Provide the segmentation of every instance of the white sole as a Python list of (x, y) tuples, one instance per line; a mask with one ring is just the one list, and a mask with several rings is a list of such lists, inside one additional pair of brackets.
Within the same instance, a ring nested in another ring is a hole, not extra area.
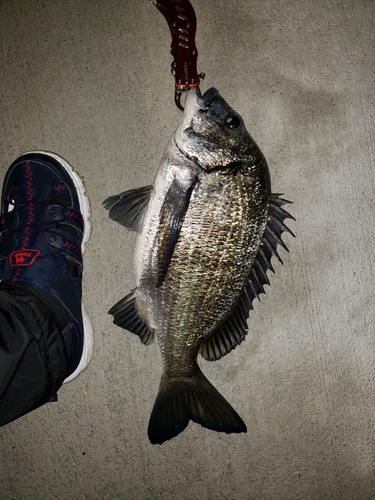
[[(54, 153), (46, 151), (29, 151), (24, 154), (43, 154), (51, 157), (60, 163), (70, 176), (77, 190), (81, 212), (84, 220), (84, 230), (81, 249), (83, 255), (87, 243), (91, 234), (91, 213), (89, 200), (86, 194), (86, 190), (83, 182), (81, 178), (68, 162), (58, 155)], [(92, 325), (83, 303), (82, 301), (83, 334), (84, 332), (83, 349), (81, 359), (77, 367), (72, 374), (64, 380), (64, 384), (69, 382), (75, 379), (86, 369), (90, 362), (93, 354), (94, 346), (94, 338)]]

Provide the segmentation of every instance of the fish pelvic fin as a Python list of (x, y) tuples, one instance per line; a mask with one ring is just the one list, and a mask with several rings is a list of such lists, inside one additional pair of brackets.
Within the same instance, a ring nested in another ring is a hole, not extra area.
[(175, 437), (183, 431), (191, 420), (207, 428), (218, 432), (233, 433), (247, 432), (246, 425), (238, 414), (219, 392), (214, 387), (197, 367), (196, 376), (189, 378), (182, 378), (170, 379), (166, 377), (162, 377), (157, 397), (151, 415), (148, 428), (148, 436), (151, 444), (160, 444)]
[(113, 220), (130, 229), (138, 232), (141, 229), (144, 217), (147, 210), (153, 187), (154, 186), (146, 186), (136, 189), (132, 189), (124, 192), (118, 195), (110, 196), (103, 202), (103, 206), (109, 211), (109, 217)]
[(154, 330), (149, 327), (139, 314), (136, 303), (136, 294), (134, 289), (130, 293), (118, 302), (107, 312), (113, 316), (113, 323), (118, 326), (127, 330), (139, 336), (140, 339), (143, 344), (148, 345), (154, 341), (155, 334)]

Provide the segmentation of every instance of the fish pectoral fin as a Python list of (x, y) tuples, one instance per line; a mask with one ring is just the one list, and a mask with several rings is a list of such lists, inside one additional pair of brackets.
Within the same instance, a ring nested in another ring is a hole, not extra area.
[(236, 411), (214, 387), (197, 367), (195, 375), (190, 379), (185, 378), (169, 380), (162, 378), (156, 400), (150, 418), (148, 429), (148, 436), (152, 444), (160, 444), (176, 436), (183, 431), (191, 420), (207, 428), (218, 432), (233, 433), (247, 432), (246, 425)]
[(117, 303), (109, 310), (109, 314), (114, 315), (113, 323), (120, 327), (125, 329), (139, 336), (142, 343), (146, 345), (150, 345), (154, 341), (155, 333), (153, 329), (151, 329), (141, 317), (138, 312), (136, 304), (136, 298), (135, 289)]
[(192, 192), (199, 178), (195, 176), (187, 181), (180, 181), (175, 177), (165, 197), (160, 213), (160, 218), (157, 255), (158, 267), (158, 274), (157, 287), (161, 286), (165, 279), (181, 229), (185, 215), (188, 209)]
[(114, 196), (108, 197), (103, 203), (104, 207), (109, 211), (109, 217), (113, 220), (130, 229), (135, 231), (139, 231), (142, 225), (145, 214), (147, 210), (153, 186), (144, 186), (144, 187), (129, 190)]
[(289, 232), (293, 237), (294, 235), (284, 223), (285, 218), (295, 219), (281, 207), (289, 202), (274, 194), (271, 197), (268, 220), (261, 243), (253, 263), (247, 280), (239, 296), (237, 303), (228, 316), (211, 335), (202, 341), (199, 352), (206, 360), (214, 361), (219, 359), (227, 354), (244, 340), (248, 331), (247, 322), (250, 310), (253, 309), (252, 303), (255, 298), (259, 298), (260, 293), (265, 293), (264, 285), (270, 284), (267, 274), (268, 269), (274, 272), (271, 262), (272, 256), (276, 256), (281, 263), (283, 263), (277, 251), (277, 246), (280, 245), (287, 250), (287, 248), (281, 238), (283, 232)]

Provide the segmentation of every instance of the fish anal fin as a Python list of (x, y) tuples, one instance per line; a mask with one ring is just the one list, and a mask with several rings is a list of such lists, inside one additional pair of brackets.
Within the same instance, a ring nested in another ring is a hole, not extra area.
[(212, 334), (202, 341), (199, 351), (203, 358), (209, 361), (219, 360), (240, 344), (244, 340), (248, 330), (247, 323), (247, 319), (249, 315), (249, 310), (252, 308), (251, 303), (254, 297), (254, 293), (244, 287), (235, 307), (227, 317)]
[(267, 274), (268, 270), (274, 271), (271, 260), (275, 255), (282, 264), (282, 261), (277, 251), (278, 244), (282, 246), (287, 250), (285, 243), (281, 239), (283, 232), (289, 232), (293, 237), (294, 235), (284, 223), (285, 218), (295, 219), (291, 215), (282, 208), (283, 204), (292, 203), (279, 197), (279, 195), (271, 195), (269, 214), (267, 223), (262, 240), (257, 253), (254, 259), (246, 282), (240, 294), (236, 304), (228, 315), (213, 333), (202, 341), (199, 352), (206, 360), (214, 361), (219, 359), (227, 354), (244, 340), (248, 330), (246, 322), (249, 316), (250, 309), (253, 309), (252, 303), (255, 298), (259, 299), (260, 294), (265, 293), (264, 285), (270, 285)]
[(104, 207), (109, 211), (109, 217), (115, 221), (126, 227), (135, 231), (139, 231), (142, 226), (144, 216), (147, 210), (153, 187), (154, 186), (144, 186), (144, 187), (129, 190), (114, 196), (108, 197), (103, 203)]
[(113, 323), (120, 327), (129, 331), (139, 336), (140, 339), (143, 344), (148, 345), (154, 341), (155, 334), (153, 329), (149, 328), (145, 321), (140, 317), (136, 304), (136, 297), (135, 290), (134, 290), (117, 303), (109, 310), (109, 314), (113, 315)]
[(165, 197), (160, 213), (160, 228), (158, 240), (158, 274), (157, 287), (160, 287), (164, 281), (167, 274), (169, 265), (172, 258), (175, 247), (176, 246), (185, 215), (188, 209), (192, 192), (197, 182), (198, 178), (195, 176), (188, 180), (182, 181), (176, 178), (172, 182)]
[(160, 444), (176, 436), (183, 431), (191, 420), (207, 428), (219, 432), (234, 433), (247, 432), (246, 426), (241, 418), (232, 407), (207, 379), (197, 367), (195, 376), (190, 379), (183, 378), (170, 380), (162, 378), (157, 397), (151, 415), (148, 428), (148, 436), (152, 444)]

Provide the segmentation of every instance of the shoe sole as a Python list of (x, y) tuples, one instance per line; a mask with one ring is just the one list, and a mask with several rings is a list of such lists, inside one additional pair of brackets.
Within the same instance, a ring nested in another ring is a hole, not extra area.
[[(72, 180), (77, 191), (82, 216), (84, 220), (84, 229), (81, 247), (82, 256), (86, 248), (86, 244), (90, 238), (91, 232), (91, 212), (89, 200), (86, 194), (86, 190), (82, 179), (68, 162), (58, 155), (54, 153), (46, 151), (30, 151), (24, 154), (40, 154), (52, 157), (60, 164), (69, 175)], [(93, 354), (94, 344), (94, 336), (91, 322), (82, 300), (83, 335), (84, 333), (82, 357), (75, 371), (64, 380), (63, 384), (70, 382), (75, 379), (86, 369), (90, 362)]]

